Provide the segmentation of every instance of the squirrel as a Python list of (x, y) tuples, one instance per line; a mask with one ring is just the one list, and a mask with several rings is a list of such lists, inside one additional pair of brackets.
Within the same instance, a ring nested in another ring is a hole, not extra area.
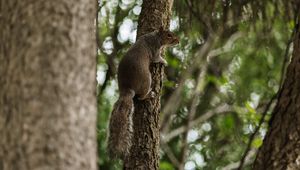
[(119, 98), (115, 104), (114, 104), (110, 119), (109, 125), (108, 146), (108, 153), (110, 158), (113, 159), (120, 158), (124, 160), (129, 153), (132, 143), (133, 130), (132, 115), (134, 110), (133, 99), (136, 95), (138, 100), (143, 100), (154, 97), (154, 92), (151, 91), (151, 74), (149, 69), (150, 63), (162, 63), (163, 65), (167, 65), (167, 61), (161, 57), (162, 49), (164, 47), (174, 45), (179, 43), (179, 40), (175, 34), (170, 31), (165, 30), (161, 27), (160, 29), (141, 36), (131, 47), (121, 60), (118, 69), (118, 76)]

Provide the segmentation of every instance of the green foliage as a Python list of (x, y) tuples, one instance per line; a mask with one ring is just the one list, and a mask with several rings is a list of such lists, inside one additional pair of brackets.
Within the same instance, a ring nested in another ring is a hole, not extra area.
[[(200, 169), (211, 170), (220, 169), (240, 160), (243, 154), (249, 138), (262, 117), (262, 112), (271, 98), (280, 87), (279, 82), (281, 78), (285, 49), (295, 24), (293, 20), (294, 15), (286, 4), (291, 1), (252, 1), (243, 3), (239, 0), (227, 1), (213, 1), (208, 0), (198, 1), (183, 0), (174, 2), (174, 11), (171, 23), (171, 29), (180, 37), (180, 44), (173, 48), (168, 49), (165, 56), (169, 64), (165, 71), (166, 75), (163, 83), (162, 108), (167, 104), (169, 99), (180, 85), (180, 80), (184, 79), (183, 89), (178, 98), (181, 102), (176, 108), (175, 113), (168, 117), (169, 126), (163, 135), (167, 136), (176, 129), (185, 126), (187, 121), (187, 116), (190, 111), (197, 81), (201, 81), (201, 90), (198, 97), (195, 116), (192, 121), (210, 112), (214, 115), (194, 125), (188, 133), (188, 156), (184, 163), (186, 169)], [(103, 83), (110, 67), (109, 60), (111, 56), (116, 66), (122, 56), (133, 42), (136, 29), (138, 16), (142, 1), (138, 0), (113, 0), (111, 1), (102, 1), (99, 13), (99, 31), (100, 47), (98, 55), (98, 72), (100, 76), (99, 89), (104, 86), (104, 91), (99, 91), (98, 130), (98, 141), (99, 165), (100, 169), (121, 169), (120, 161), (112, 162), (107, 158), (106, 149), (107, 125), (112, 106), (117, 99), (117, 87), (114, 75), (109, 78), (107, 85)], [(165, 150), (165, 146), (169, 146), (169, 150), (180, 163), (183, 145), (184, 136), (182, 132), (162, 145), (161, 152), (160, 169), (169, 170), (177, 168), (170, 156)], [(222, 49), (218, 56), (199, 58), (199, 51), (209, 36), (208, 26), (216, 32), (219, 28), (224, 28), (222, 35), (218, 35), (218, 40), (210, 51), (220, 49), (226, 45), (236, 33), (240, 35), (228, 49)], [(250, 145), (254, 151), (262, 144), (263, 137), (267, 129), (267, 125), (265, 122)], [(232, 109), (228, 111), (220, 110), (213, 110), (223, 105), (227, 105)], [(182, 77), (192, 66), (195, 62), (199, 63), (186, 77)], [(203, 78), (198, 78), (200, 73), (205, 73)], [(267, 121), (271, 113), (270, 110), (267, 115)], [(245, 165), (245, 169), (249, 169), (249, 165)], [(191, 7), (186, 3), (192, 3)]]
[(171, 164), (168, 162), (161, 161), (160, 165), (160, 169), (163, 170), (173, 170), (174, 169), (172, 165), (173, 164)]

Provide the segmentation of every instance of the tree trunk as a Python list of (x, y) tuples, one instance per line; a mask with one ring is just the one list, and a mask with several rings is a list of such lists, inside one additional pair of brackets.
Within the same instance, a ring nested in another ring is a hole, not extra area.
[(94, 33), (95, 1), (91, 0), (74, 1), (64, 0), (40, 1), (0, 0), (0, 78), (0, 170), (96, 170), (96, 98), (95, 94), (96, 84), (95, 77), (96, 61)]
[[(132, 153), (127, 157), (124, 163), (124, 169), (129, 170), (159, 170), (159, 143), (160, 137), (159, 128), (160, 98), (161, 89), (162, 85), (162, 80), (164, 72), (164, 67), (160, 64), (152, 64), (150, 67), (152, 78), (152, 90), (157, 94), (155, 98), (150, 99), (143, 101), (134, 100), (135, 111), (133, 115), (134, 133), (133, 145), (130, 152)], [(165, 28), (169, 28), (169, 26), (171, 15), (171, 9), (173, 4), (173, 0), (144, 0), (141, 13), (139, 17), (137, 37), (139, 37), (144, 34), (158, 29), (162, 26)]]
[(267, 133), (262, 146), (259, 151), (255, 161), (253, 169), (256, 170), (272, 170), (291, 169), (289, 170), (299, 169), (300, 165), (300, 94), (300, 48), (300, 31), (298, 25), (296, 35), (294, 41), (294, 49), (293, 53), (292, 60), (288, 67), (285, 81), (281, 90), (278, 96), (278, 101), (274, 109), (270, 123), (270, 127)]

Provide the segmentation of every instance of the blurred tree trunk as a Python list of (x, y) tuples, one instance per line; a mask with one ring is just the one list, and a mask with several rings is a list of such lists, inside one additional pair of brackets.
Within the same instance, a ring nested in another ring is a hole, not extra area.
[[(124, 165), (124, 169), (129, 170), (149, 170), (147, 169), (155, 170), (159, 170), (159, 143), (160, 137), (159, 128), (160, 96), (164, 71), (164, 67), (160, 64), (152, 64), (150, 68), (152, 76), (152, 90), (157, 94), (155, 98), (149, 99), (145, 101), (141, 101), (135, 100), (135, 111), (133, 115), (134, 129), (134, 133), (133, 146), (131, 149), (131, 155), (125, 160)], [(171, 16), (171, 9), (173, 4), (173, 0), (144, 0), (141, 13), (139, 17), (138, 25), (137, 38), (144, 34), (158, 29), (162, 26), (168, 30)]]
[(286, 76), (285, 81), (281, 90), (278, 96), (278, 101), (274, 109), (270, 123), (270, 127), (267, 133), (262, 146), (259, 151), (253, 166), (253, 170), (265, 170), (294, 169), (299, 169), (300, 165), (300, 97), (300, 62), (300, 34), (299, 25), (297, 25), (296, 35), (294, 41), (294, 49), (292, 58), (291, 62), (288, 67)]
[(96, 6), (96, 2), (92, 0), (82, 1), (57, 0), (49, 1), (38, 1), (0, 0), (0, 43), (0, 121), (0, 170), (96, 170), (96, 98), (95, 94), (96, 84), (95, 78), (96, 62), (94, 31), (94, 21)]

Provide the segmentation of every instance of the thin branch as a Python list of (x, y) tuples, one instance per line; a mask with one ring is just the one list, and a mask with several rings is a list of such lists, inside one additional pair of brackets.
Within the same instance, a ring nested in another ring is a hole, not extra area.
[[(239, 167), (240, 162), (235, 162), (230, 164), (229, 164), (222, 168), (222, 170), (234, 170)], [(252, 162), (251, 159), (252, 158), (255, 156), (256, 150), (251, 150), (247, 156), (245, 160), (245, 161), (244, 165), (248, 165)]]
[(205, 19), (201, 16), (204, 14), (199, 14), (193, 9), (193, 5), (192, 5), (190, 0), (185, 0), (185, 2), (190, 11), (196, 18), (205, 28), (205, 30), (207, 30), (209, 34), (214, 34), (214, 31), (211, 25), (211, 23), (205, 21)]
[(248, 143), (245, 151), (240, 162), (240, 164), (238, 168), (238, 170), (242, 170), (245, 160), (249, 151), (250, 151), (251, 147), (251, 145), (255, 137), (262, 125), (265, 121), (265, 118), (273, 102), (277, 97), (277, 92), (271, 99), (268, 104), (267, 104), (265, 109), (263, 113), (262, 112), (262, 116), (257, 127), (255, 128), (254, 132), (250, 135)]
[[(188, 131), (192, 128), (191, 126), (191, 122), (194, 118), (195, 112), (196, 114), (197, 105), (202, 95), (204, 86), (203, 85), (203, 79), (204, 79), (207, 72), (207, 66), (209, 62), (208, 62), (206, 62), (201, 68), (201, 70), (196, 82), (197, 82), (193, 94), (191, 107), (189, 112), (188, 112), (186, 125), (185, 132), (182, 132), (182, 130), (176, 132), (180, 132), (184, 133), (183, 136), (182, 143), (183, 147), (182, 148), (181, 161), (181, 165), (179, 169), (183, 169), (184, 167), (185, 160), (187, 155), (188, 146), (187, 139)], [(237, 40), (238, 38), (242, 36), (242, 34), (238, 32), (234, 34), (233, 34), (223, 47), (210, 51), (207, 57), (208, 58), (207, 60), (209, 61), (210, 58), (214, 57), (221, 54), (220, 50), (221, 51), (224, 52), (228, 52), (232, 46), (233, 42)], [(179, 133), (176, 134), (180, 135)]]
[[(98, 21), (99, 17), (98, 19), (100, 9), (102, 9), (99, 6), (99, 2), (100, 1), (96, 0), (96, 10), (97, 8), (96, 13), (95, 19), (96, 21), (95, 31), (96, 45), (97, 43), (96, 50), (96, 63), (98, 63), (99, 57), (98, 59), (99, 55), (98, 57), (98, 51), (101, 47), (100, 43), (99, 30), (100, 29), (99, 26), (99, 19)], [(100, 92), (99, 89), (99, 84), (97, 87), (97, 100), (98, 104), (100, 102), (99, 97)]]
[(172, 163), (174, 165), (178, 168), (180, 165), (180, 164), (178, 160), (170, 148), (167, 144), (163, 144), (163, 147), (161, 147), (164, 151)]
[(233, 34), (228, 40), (225, 45), (220, 48), (216, 49), (213, 50), (209, 52), (208, 56), (208, 60), (209, 60), (214, 57), (217, 56), (221, 55), (230, 51), (231, 50), (234, 43), (237, 39), (241, 38), (244, 34), (240, 32), (237, 32)]
[(211, 52), (211, 50), (215, 44), (218, 38), (221, 34), (223, 30), (219, 30), (218, 33), (209, 38), (201, 47), (195, 54), (194, 61), (192, 65), (183, 73), (182, 74), (180, 81), (178, 86), (166, 103), (162, 110), (163, 115), (162, 116), (161, 120), (162, 120), (161, 132), (166, 134), (168, 132), (170, 124), (171, 121), (166, 119), (169, 119), (176, 111), (180, 105), (181, 99), (182, 99), (180, 96), (183, 89), (184, 85), (185, 82), (193, 71), (201, 66), (203, 66), (203, 63), (209, 64), (213, 57), (215, 57), (218, 52), (222, 49), (226, 49), (226, 50), (231, 47), (234, 42), (241, 36), (241, 33), (236, 33), (231, 36), (224, 46)]
[[(200, 124), (198, 123), (201, 123), (207, 120), (213, 116), (219, 114), (223, 113), (227, 113), (233, 111), (232, 107), (228, 106), (229, 105), (225, 105), (227, 104), (216, 107), (215, 109), (211, 110), (196, 118), (195, 119), (195, 120), (190, 123), (190, 127), (194, 127), (195, 126)], [(162, 143), (166, 143), (168, 142), (175, 137), (187, 131), (186, 126), (182, 126), (178, 128), (177, 128), (166, 135), (167, 134), (162, 134), (161, 141)]]
[[(99, 21), (99, 13), (102, 7), (104, 7), (106, 3), (106, 2), (105, 0), (101, 6), (99, 6), (99, 2), (100, 1), (96, 0), (97, 9), (96, 14), (96, 32), (95, 30), (96, 36), (97, 50), (100, 49), (101, 49), (101, 44), (102, 44), (101, 40), (99, 36), (99, 28), (100, 30)], [(98, 54), (98, 51), (97, 52)]]
[[(122, 43), (118, 42), (117, 38), (120, 25), (118, 24), (127, 16), (122, 14), (124, 13), (128, 13), (133, 7), (126, 9), (128, 10), (122, 11), (121, 7), (118, 6), (116, 10), (115, 16), (115, 20), (112, 31), (111, 31), (110, 35), (112, 39), (113, 47), (114, 47), (112, 53), (108, 55), (106, 55), (106, 64), (108, 65), (108, 69), (106, 72), (105, 79), (102, 85), (103, 86), (99, 86), (98, 91), (99, 92), (98, 95), (101, 95), (107, 86), (108, 83), (111, 78), (115, 76), (116, 72), (116, 65), (114, 60), (117, 55), (118, 51), (123, 48), (124, 48), (125, 44), (120, 44)], [(97, 42), (99, 50), (100, 48), (101, 50), (101, 46), (100, 42), (101, 41)]]
[[(163, 120), (160, 122), (166, 123), (164, 122), (170, 122), (165, 119), (171, 116), (169, 115), (173, 115), (175, 111), (176, 111), (180, 104), (181, 100), (180, 96), (182, 91), (184, 87), (185, 82), (193, 71), (197, 68), (202, 65), (201, 63), (206, 61), (207, 55), (212, 47), (213, 47), (216, 41), (217, 37), (215, 35), (214, 37), (210, 37), (200, 48), (195, 54), (194, 61), (191, 65), (182, 75), (178, 86), (166, 103), (162, 110), (163, 116), (161, 120)], [(161, 131), (164, 132), (168, 131), (168, 125), (166, 125), (161, 127)]]
[(285, 76), (286, 68), (289, 62), (290, 62), (289, 59), (290, 59), (289, 55), (290, 47), (294, 39), (296, 32), (296, 26), (293, 30), (292, 34), (290, 38), (287, 43), (287, 46), (285, 50), (283, 65), (281, 71), (281, 78), (279, 83), (280, 87), (279, 89), (283, 88), (282, 87)]
[(179, 170), (183, 170), (184, 169), (185, 161), (187, 156), (188, 148), (188, 132), (190, 128), (191, 130), (191, 121), (194, 119), (198, 102), (200, 97), (200, 95), (203, 90), (203, 85), (202, 85), (206, 75), (207, 71), (207, 62), (201, 69), (201, 70), (197, 78), (197, 82), (194, 88), (193, 93), (192, 102), (187, 117), (186, 128), (186, 132), (185, 130), (184, 135), (182, 143), (182, 147), (181, 160)]

